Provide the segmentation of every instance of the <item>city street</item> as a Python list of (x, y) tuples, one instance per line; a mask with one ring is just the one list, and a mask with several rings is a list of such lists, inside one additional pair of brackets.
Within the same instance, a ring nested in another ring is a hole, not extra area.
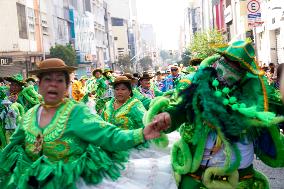
[[(0, 0), (0, 189), (186, 189), (284, 189), (284, 0)], [(276, 169), (265, 164), (273, 165)]]
[(283, 180), (284, 172), (284, 168), (272, 168), (264, 164), (260, 161), (259, 160), (255, 160), (254, 163), (255, 168), (258, 170), (259, 170), (265, 174), (269, 179), (271, 189), (284, 189), (284, 178)]

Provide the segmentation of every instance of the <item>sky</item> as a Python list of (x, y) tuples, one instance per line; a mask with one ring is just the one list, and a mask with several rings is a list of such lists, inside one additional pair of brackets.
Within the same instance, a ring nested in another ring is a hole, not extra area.
[(180, 27), (184, 25), (184, 17), (185, 9), (187, 4), (187, 0), (137, 0), (137, 4), (138, 20), (141, 24), (152, 24), (154, 28), (156, 34), (157, 44), (160, 47), (164, 49), (178, 49), (178, 43), (179, 39)]

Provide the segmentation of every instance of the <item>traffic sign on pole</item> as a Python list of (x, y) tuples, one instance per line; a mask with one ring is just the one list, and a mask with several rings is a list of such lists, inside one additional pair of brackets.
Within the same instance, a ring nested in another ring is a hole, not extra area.
[(260, 7), (261, 8), (260, 4), (260, 0), (247, 0), (247, 8), (248, 16), (247, 14), (248, 22), (248, 26), (251, 28), (257, 27), (262, 25), (263, 23), (261, 16), (262, 16), (261, 13)]
[(257, 0), (249, 0), (247, 5), (247, 9), (249, 13), (257, 13), (260, 9), (260, 2)]

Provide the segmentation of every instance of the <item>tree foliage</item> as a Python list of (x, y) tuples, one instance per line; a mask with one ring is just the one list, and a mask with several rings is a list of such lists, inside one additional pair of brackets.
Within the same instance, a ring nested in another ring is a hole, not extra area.
[(185, 50), (186, 51), (182, 53), (181, 57), (182, 59), (179, 63), (184, 65), (185, 67), (189, 66), (189, 62), (191, 58), (192, 54), (188, 48)]
[(205, 58), (214, 54), (215, 53), (214, 48), (214, 46), (222, 44), (226, 43), (225, 42), (224, 38), (220, 32), (216, 30), (210, 30), (206, 32), (197, 32), (193, 37), (192, 43), (190, 43), (189, 48), (189, 50), (192, 54), (193, 58)]
[(76, 61), (76, 53), (75, 51), (70, 44), (65, 45), (67, 46), (61, 45), (55, 45), (55, 47), (51, 47), (50, 50), (50, 57), (53, 58), (59, 58), (63, 60), (68, 66), (76, 66), (78, 65)]
[(145, 56), (147, 57), (143, 57), (139, 62), (141, 67), (142, 67), (143, 71), (147, 71), (148, 70), (152, 67), (153, 67), (153, 62), (151, 57), (149, 56)]
[(180, 55), (177, 51), (169, 50), (161, 50), (160, 52), (160, 56), (163, 62), (167, 64), (171, 64), (176, 63), (180, 60)]
[(127, 73), (131, 72), (132, 68), (132, 64), (130, 60), (130, 56), (129, 55), (125, 55), (121, 57), (118, 59), (117, 65), (120, 67), (121, 71), (125, 72), (129, 72)]
[(160, 56), (163, 61), (164, 61), (170, 58), (170, 56), (169, 52), (165, 50), (161, 50), (160, 52)]

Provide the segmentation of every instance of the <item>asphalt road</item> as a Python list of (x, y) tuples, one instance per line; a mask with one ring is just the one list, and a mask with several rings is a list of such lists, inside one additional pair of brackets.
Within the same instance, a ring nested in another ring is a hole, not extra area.
[(255, 169), (256, 169), (264, 173), (269, 179), (270, 185), (270, 189), (284, 189), (284, 168), (272, 168), (264, 164), (260, 161), (255, 159), (254, 164)]

